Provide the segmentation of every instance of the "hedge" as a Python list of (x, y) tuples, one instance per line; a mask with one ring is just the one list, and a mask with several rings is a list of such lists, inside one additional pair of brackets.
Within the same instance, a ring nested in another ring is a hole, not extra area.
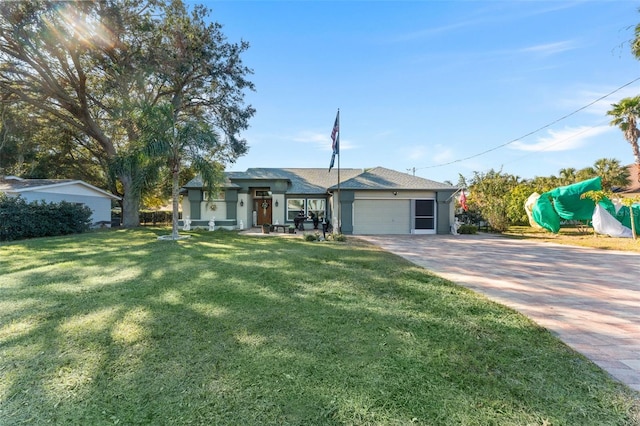
[(42, 201), (28, 202), (21, 197), (10, 197), (2, 193), (0, 197), (0, 241), (7, 241), (39, 237), (54, 236), (85, 232), (90, 228), (92, 212), (87, 206), (64, 201), (57, 203), (49, 203)]
[(161, 224), (166, 224), (172, 222), (172, 211), (162, 210), (139, 210), (139, 216), (140, 224), (143, 225), (154, 224), (152, 225)]

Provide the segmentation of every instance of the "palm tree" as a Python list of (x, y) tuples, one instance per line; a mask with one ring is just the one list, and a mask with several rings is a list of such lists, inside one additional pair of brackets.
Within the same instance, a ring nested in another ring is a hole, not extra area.
[(597, 176), (601, 176), (602, 188), (605, 191), (611, 191), (613, 187), (626, 187), (628, 184), (629, 173), (627, 168), (621, 165), (619, 160), (603, 158), (596, 161), (593, 168)]
[(640, 148), (638, 142), (640, 135), (640, 131), (637, 127), (637, 121), (640, 116), (640, 96), (624, 98), (618, 103), (612, 104), (612, 109), (606, 113), (615, 118), (609, 123), (613, 126), (617, 126), (623, 131), (624, 137), (632, 146), (633, 154), (635, 159), (635, 163), (639, 168), (637, 179), (640, 181)]
[(586, 167), (581, 169), (576, 172), (576, 182), (584, 181), (585, 180), (590, 179), (597, 176), (597, 173), (593, 167)]
[(572, 184), (576, 182), (576, 172), (577, 172), (575, 168), (564, 168), (559, 171), (559, 173), (560, 183), (563, 185), (567, 185)]
[(633, 54), (636, 58), (640, 60), (640, 24), (637, 24), (635, 28), (635, 37), (633, 41), (631, 43), (631, 50)]
[(221, 158), (225, 150), (229, 150), (212, 129), (211, 124), (207, 122), (205, 118), (192, 115), (183, 117), (179, 120), (179, 115), (171, 104), (148, 106), (141, 120), (141, 124), (150, 137), (146, 142), (146, 154), (151, 158), (162, 159), (172, 176), (172, 230), (171, 239), (175, 240), (179, 238), (178, 225), (179, 178), (181, 169), (186, 165), (199, 174), (203, 182), (203, 186), (210, 199), (215, 189), (215, 185), (221, 181), (223, 168)]

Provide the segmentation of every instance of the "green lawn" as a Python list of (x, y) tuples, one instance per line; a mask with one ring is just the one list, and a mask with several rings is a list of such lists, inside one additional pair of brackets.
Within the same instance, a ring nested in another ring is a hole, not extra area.
[(295, 238), (241, 236), (231, 232), (191, 232), (192, 238), (175, 242), (156, 240), (165, 228), (110, 231), (0, 244), (0, 424), (111, 425), (115, 424), (294, 425), (627, 425), (640, 423), (638, 396), (526, 318), (383, 251), (350, 238), (346, 243), (308, 242)]

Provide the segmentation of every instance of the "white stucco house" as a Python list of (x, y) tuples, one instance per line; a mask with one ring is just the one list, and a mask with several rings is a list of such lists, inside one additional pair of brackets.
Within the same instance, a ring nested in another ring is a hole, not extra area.
[(6, 176), (0, 179), (0, 192), (5, 193), (9, 196), (20, 196), (28, 202), (41, 201), (57, 203), (63, 201), (85, 205), (91, 209), (93, 213), (91, 219), (94, 226), (98, 225), (111, 226), (111, 202), (120, 198), (81, 180), (61, 179), (25, 179), (13, 176)]
[[(460, 188), (446, 184), (380, 167), (370, 169), (341, 169), (339, 186), (337, 170), (310, 168), (251, 168), (244, 172), (227, 172), (225, 183), (214, 200), (207, 200), (200, 177), (195, 178), (181, 188), (183, 218), (189, 218), (191, 227), (206, 227), (213, 218), (217, 227), (236, 229), (261, 225), (265, 223), (292, 224), (301, 210), (307, 217), (311, 213), (320, 218), (327, 218), (335, 225), (340, 220), (342, 234), (448, 234), (454, 219), (454, 195)], [(308, 219), (305, 226), (310, 229)]]

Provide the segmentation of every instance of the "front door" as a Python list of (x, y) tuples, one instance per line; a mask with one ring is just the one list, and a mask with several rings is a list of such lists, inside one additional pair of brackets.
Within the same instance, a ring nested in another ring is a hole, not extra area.
[(254, 208), (257, 214), (257, 225), (261, 225), (267, 223), (272, 225), (272, 199), (257, 199), (254, 203)]

